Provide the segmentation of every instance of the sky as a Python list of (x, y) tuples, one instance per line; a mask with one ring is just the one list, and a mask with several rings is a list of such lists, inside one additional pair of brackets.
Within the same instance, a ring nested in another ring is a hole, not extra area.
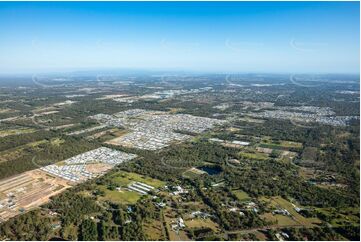
[(359, 2), (152, 2), (0, 2), (0, 73), (25, 73), (70, 70), (122, 69), (171, 70), (212, 72), (283, 73), (359, 73), (360, 59), (360, 18)]

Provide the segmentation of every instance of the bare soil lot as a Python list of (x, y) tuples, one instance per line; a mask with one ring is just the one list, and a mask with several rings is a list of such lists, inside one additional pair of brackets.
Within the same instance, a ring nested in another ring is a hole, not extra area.
[(0, 181), (0, 222), (6, 220), (19, 214), (37, 207), (49, 201), (49, 198), (61, 192), (70, 186), (65, 180), (53, 177), (44, 172), (39, 169), (29, 171)]

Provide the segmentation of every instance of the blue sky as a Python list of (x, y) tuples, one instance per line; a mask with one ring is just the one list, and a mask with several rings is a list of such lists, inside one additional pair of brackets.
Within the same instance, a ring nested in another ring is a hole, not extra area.
[(59, 2), (37, 2), (33, 3), (15, 2), (0, 2), (0, 73), (40, 72), (64, 70), (113, 68), (128, 68), (158, 70), (172, 70), (226, 72), (332, 73), (359, 73), (360, 57), (359, 2), (183, 2), (131, 2)]

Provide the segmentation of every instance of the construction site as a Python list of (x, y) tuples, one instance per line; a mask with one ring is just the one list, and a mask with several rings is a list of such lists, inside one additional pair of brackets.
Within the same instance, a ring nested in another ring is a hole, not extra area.
[(136, 155), (113, 150), (105, 147), (102, 147), (97, 149), (86, 152), (57, 163), (10, 177), (0, 181), (0, 223), (7, 220), (12, 217), (30, 210), (48, 202), (49, 198), (76, 184), (104, 174), (116, 165), (130, 160), (136, 157)]
[(36, 170), (29, 171), (0, 181), (0, 223), (21, 213), (26, 212), (43, 204), (49, 201), (49, 198), (63, 191), (70, 186), (66, 180), (51, 176), (37, 168)]

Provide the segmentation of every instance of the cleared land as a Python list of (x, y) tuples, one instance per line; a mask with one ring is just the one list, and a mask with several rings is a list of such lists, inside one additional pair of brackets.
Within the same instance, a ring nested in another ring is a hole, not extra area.
[(253, 153), (247, 152), (240, 152), (240, 157), (242, 157), (246, 159), (257, 160), (267, 160), (269, 158), (267, 154), (257, 152)]
[(185, 221), (185, 225), (190, 228), (209, 228), (213, 230), (214, 232), (218, 232), (219, 230), (219, 226), (214, 222), (210, 219), (208, 218), (206, 219), (196, 218), (194, 219), (190, 219)]
[(61, 192), (70, 186), (67, 182), (62, 179), (50, 176), (39, 169), (27, 172), (0, 181), (0, 221), (3, 221), (15, 216), (20, 213), (37, 207), (49, 201), (50, 197)]
[(103, 196), (98, 199), (102, 200), (106, 200), (118, 203), (125, 204), (133, 204), (138, 201), (138, 199), (142, 196), (139, 192), (131, 191), (126, 187), (130, 184), (135, 182), (139, 182), (158, 188), (165, 185), (165, 182), (145, 176), (143, 176), (135, 173), (120, 171), (111, 175), (110, 178), (114, 184), (120, 188), (119, 190), (112, 190), (105, 186), (100, 185), (96, 188), (103, 192), (104, 192), (104, 196)]
[(98, 187), (97, 185), (97, 189), (103, 192), (104, 192), (104, 196), (100, 197), (99, 200), (107, 201), (111, 201), (115, 203), (126, 204), (135, 204), (141, 196), (139, 193), (132, 191), (131, 191), (124, 189), (120, 191), (115, 190), (111, 190), (109, 189), (105, 186), (99, 185)]
[[(100, 141), (109, 141), (110, 145), (111, 144), (111, 140), (115, 139), (124, 135), (128, 132), (127, 130), (123, 130), (116, 128), (112, 128), (114, 129), (109, 129), (87, 136), (87, 139), (91, 139), (89, 140), (96, 139), (100, 139)], [(117, 144), (118, 143), (114, 144), (117, 145)]]
[(5, 113), (11, 112), (13, 110), (10, 109), (5, 108), (7, 109), (1, 109), (0, 107), (0, 114)]
[(187, 235), (185, 231), (181, 230), (176, 231), (172, 229), (172, 224), (176, 223), (177, 217), (177, 216), (173, 211), (169, 209), (164, 212), (164, 220), (166, 224), (166, 228), (168, 232), (170, 241), (189, 241), (190, 239)]
[(313, 227), (321, 223), (320, 219), (314, 218), (306, 218), (304, 217), (295, 210), (295, 205), (281, 197), (277, 196), (278, 197), (274, 197), (268, 198), (264, 197), (259, 200), (261, 200), (269, 203), (270, 208), (275, 209), (286, 209), (290, 214), (290, 216), (268, 213), (262, 215), (266, 220), (271, 221), (276, 221), (277, 219), (277, 224), (280, 226), (297, 226), (301, 225), (307, 227)]
[(335, 227), (349, 225), (358, 226), (360, 223), (360, 216), (359, 212), (360, 212), (359, 208), (355, 207), (345, 207), (341, 209), (343, 210), (332, 208), (316, 208), (317, 211), (327, 216), (333, 217), (329, 223), (333, 226)]
[(246, 201), (251, 199), (247, 193), (241, 190), (235, 190), (231, 192), (238, 198), (236, 199), (239, 199), (241, 201)]
[(291, 148), (298, 149), (302, 148), (302, 143), (295, 142), (289, 141), (283, 141), (285, 140), (279, 141), (266, 140), (268, 139), (264, 140), (263, 139), (263, 143), (262, 141), (259, 146), (264, 148), (279, 149), (283, 150), (285, 149), (287, 150)]
[(165, 240), (165, 233), (162, 222), (157, 220), (152, 219), (152, 220), (148, 222), (143, 224), (144, 233), (146, 234), (148, 240)]
[(14, 135), (24, 134), (29, 133), (35, 132), (35, 129), (27, 128), (22, 128), (18, 129), (12, 129), (4, 130), (0, 130), (0, 138), (3, 137)]
[(194, 178), (200, 176), (198, 175), (206, 174), (206, 172), (201, 170), (194, 167), (188, 170), (183, 173), (183, 176), (189, 178)]
[(121, 186), (123, 186), (127, 185), (132, 182), (141, 182), (152, 186), (156, 188), (158, 188), (165, 185), (166, 183), (162, 181), (145, 176), (136, 173), (120, 171), (111, 175), (111, 179), (115, 182)]
[[(26, 172), (20, 174), (0, 181), (0, 222), (8, 219), (21, 213), (39, 206), (49, 201), (49, 198), (69, 187), (71, 187), (75, 180), (76, 174), (86, 175), (86, 179), (91, 178), (112, 168), (115, 164), (132, 159), (135, 155), (120, 152), (103, 147), (83, 153), (63, 161), (59, 162), (55, 165), (50, 165), (34, 170)], [(55, 138), (47, 142), (57, 146), (63, 143), (63, 139)], [(129, 179), (148, 180), (131, 174)], [(108, 191), (107, 195), (114, 199), (113, 191)], [(150, 180), (149, 183), (154, 184), (164, 184)], [(91, 162), (95, 159), (105, 163), (97, 163)], [(125, 197), (130, 200), (133, 197), (128, 194)], [(133, 196), (135, 202), (139, 197)], [(80, 179), (78, 181), (84, 181)]]

